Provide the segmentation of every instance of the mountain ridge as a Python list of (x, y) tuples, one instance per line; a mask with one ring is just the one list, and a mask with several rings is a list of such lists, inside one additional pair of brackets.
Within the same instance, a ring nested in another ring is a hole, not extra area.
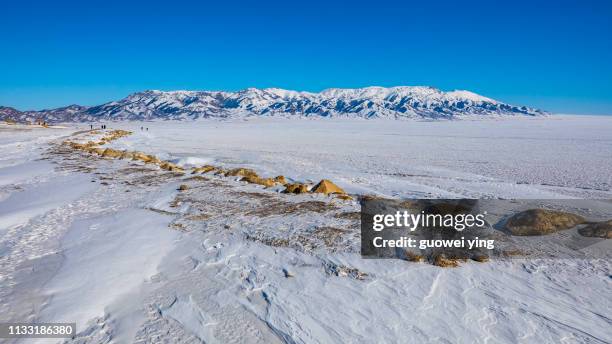
[(532, 107), (511, 105), (464, 90), (444, 91), (429, 86), (408, 86), (384, 87), (373, 86), (362, 88), (331, 88), (318, 92), (295, 91), (276, 88), (249, 88), (238, 91), (171, 91), (149, 90), (133, 93), (122, 99), (94, 106), (71, 105), (54, 109), (35, 111), (20, 111), (13, 108), (0, 106), (0, 120), (12, 120), (18, 122), (34, 122), (40, 120), (50, 123), (65, 122), (84, 122), (118, 120), (192, 120), (206, 118), (237, 118), (259, 116), (308, 117), (335, 117), (413, 119), (451, 119), (468, 117), (517, 116), (541, 116), (549, 113)]

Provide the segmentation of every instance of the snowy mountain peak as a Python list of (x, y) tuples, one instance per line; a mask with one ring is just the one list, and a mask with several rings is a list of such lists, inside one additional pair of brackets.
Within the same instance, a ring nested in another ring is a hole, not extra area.
[(445, 92), (435, 88), (426, 86), (408, 86), (386, 87), (372, 86), (352, 89), (330, 88), (317, 93), (288, 90), (276, 88), (249, 88), (234, 92), (216, 91), (170, 91), (148, 90), (132, 94), (123, 99), (96, 106), (86, 107), (76, 105), (50, 110), (22, 112), (7, 108), (0, 107), (0, 119), (10, 119), (23, 122), (41, 118), (49, 122), (92, 121), (103, 120), (183, 120), (205, 118), (230, 118), (256, 116), (387, 118), (398, 119), (448, 119), (478, 116), (514, 116), (519, 115), (534, 116), (547, 114), (546, 112), (532, 108), (507, 104), (464, 90)]

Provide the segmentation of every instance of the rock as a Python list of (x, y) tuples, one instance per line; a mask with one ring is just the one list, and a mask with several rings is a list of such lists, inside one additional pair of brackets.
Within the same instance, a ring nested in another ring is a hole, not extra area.
[(139, 160), (145, 162), (147, 162), (149, 159), (147, 155), (141, 152), (134, 152), (132, 153), (133, 157), (133, 160)]
[(309, 192), (308, 191), (308, 186), (305, 184), (298, 183), (295, 183), (291, 184), (287, 184), (285, 190), (281, 191), (284, 193), (300, 194)]
[(425, 259), (423, 255), (417, 254), (413, 252), (406, 250), (404, 252), (405, 256), (404, 259), (408, 261), (415, 262), (423, 262)]
[(159, 163), (160, 168), (168, 171), (177, 172), (184, 172), (183, 168), (176, 165), (172, 163), (165, 161)]
[(189, 189), (188, 185), (184, 184), (181, 184), (178, 188), (179, 191), (185, 191)]
[(459, 265), (458, 260), (450, 258), (448, 258), (443, 254), (439, 254), (435, 256), (433, 264), (440, 267), (458, 267)]
[(229, 170), (225, 172), (225, 176), (244, 176), (242, 177), (251, 176), (257, 176), (257, 174), (254, 170), (245, 168), (234, 168), (236, 169)]
[(283, 267), (282, 271), (285, 278), (295, 277), (294, 276), (294, 275), (286, 269), (284, 268)]
[(63, 142), (68, 145), (72, 148), (75, 149), (83, 149), (84, 147), (83, 145), (75, 142), (65, 141), (67, 142)]
[(263, 178), (261, 179), (259, 184), (264, 186), (267, 187), (271, 187), (276, 185), (276, 181), (274, 179), (270, 178)]
[(509, 218), (505, 227), (512, 235), (523, 236), (531, 236), (544, 235), (571, 228), (576, 226), (585, 222), (584, 218), (578, 215), (557, 211), (541, 209), (531, 209), (516, 214)]
[(101, 148), (94, 148), (96, 147), (92, 148), (90, 152), (93, 154), (102, 155), (104, 153), (105, 149)]
[(342, 189), (330, 181), (326, 179), (322, 179), (318, 184), (314, 186), (311, 192), (316, 193), (324, 193), (325, 195), (332, 194), (345, 194), (346, 192)]
[(123, 130), (112, 130), (107, 137), (108, 138), (112, 140), (127, 136), (131, 134), (132, 134), (132, 132)]
[(203, 165), (205, 166), (195, 168), (193, 169), (192, 174), (201, 173), (207, 173), (216, 170), (216, 167), (215, 167), (211, 165)]
[(105, 135), (105, 136), (101, 138), (99, 144), (103, 144), (129, 135), (133, 132), (122, 130), (114, 130), (109, 132)]
[(608, 239), (612, 239), (612, 219), (607, 221), (595, 223), (592, 223), (578, 230), (579, 234), (586, 237), (595, 237)]
[(260, 177), (256, 176), (246, 176), (242, 178), (241, 177), (241, 181), (244, 181), (248, 183), (259, 184), (259, 182), (261, 179)]
[(156, 164), (160, 164), (163, 162), (156, 157), (157, 156), (151, 155), (147, 155), (148, 161), (148, 163)]
[(133, 155), (133, 160), (139, 160), (145, 162), (143, 163), (147, 163), (160, 164), (161, 162), (158, 158), (152, 155), (148, 155), (140, 152), (134, 152)]
[(83, 144), (72, 142), (64, 142), (67, 144), (72, 148), (74, 149), (85, 150), (85, 151), (88, 150), (88, 149), (96, 146), (96, 143), (90, 141), (84, 144)]
[(249, 183), (262, 185), (267, 187), (271, 187), (275, 185), (276, 183), (273, 179), (269, 178), (261, 178), (255, 175), (250, 175), (242, 178), (241, 181), (245, 181)]
[(488, 256), (484, 254), (477, 254), (473, 256), (472, 255), (471, 259), (478, 262), (484, 263), (489, 261), (489, 256)]
[(354, 199), (350, 196), (345, 194), (337, 194), (336, 198), (338, 199), (345, 200), (352, 200)]
[(288, 181), (286, 179), (283, 175), (279, 175), (274, 178), (274, 181), (282, 185), (284, 185), (288, 184)]
[(202, 176), (196, 175), (198, 176), (193, 176), (185, 179), (185, 181), (191, 180), (200, 181), (208, 181), (209, 179), (203, 176)]
[(117, 158), (121, 157), (122, 153), (122, 152), (110, 148), (106, 148), (102, 154), (103, 157), (116, 158)]
[(128, 151), (124, 151), (124, 153), (123, 151), (120, 157), (122, 159), (132, 159), (134, 158), (134, 154), (133, 153)]

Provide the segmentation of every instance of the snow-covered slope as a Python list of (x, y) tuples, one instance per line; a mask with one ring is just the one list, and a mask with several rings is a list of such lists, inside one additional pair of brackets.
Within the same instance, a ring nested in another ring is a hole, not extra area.
[(231, 118), (262, 115), (289, 116), (382, 118), (418, 118), (447, 119), (471, 116), (504, 116), (521, 115), (534, 116), (547, 114), (544, 111), (523, 106), (515, 106), (493, 100), (468, 91), (456, 91), (446, 92), (430, 87), (372, 87), (353, 89), (328, 89), (318, 93), (292, 91), (274, 88), (262, 89), (250, 88), (235, 92), (211, 91), (146, 91), (133, 94), (121, 100), (91, 107), (84, 107), (76, 105), (50, 110), (21, 112), (11, 108), (0, 107), (0, 120), (10, 119), (21, 122), (42, 119), (48, 122), (57, 122), (109, 120), (138, 120), (171, 119), (175, 120), (209, 118)]

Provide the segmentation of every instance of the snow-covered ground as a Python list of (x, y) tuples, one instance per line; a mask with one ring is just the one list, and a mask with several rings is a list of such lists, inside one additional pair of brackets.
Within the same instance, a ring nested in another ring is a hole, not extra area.
[[(71, 341), (98, 343), (161, 342), (276, 342), (299, 343), (383, 342), (426, 343), (612, 343), (611, 260), (498, 260), (487, 263), (467, 262), (453, 269), (403, 261), (362, 259), (359, 253), (359, 205), (353, 201), (341, 201), (321, 195), (286, 195), (229, 177), (180, 175), (130, 161), (100, 159), (58, 144), (65, 138), (88, 140), (83, 126), (64, 129), (19, 129), (0, 126), (0, 321), (77, 322), (78, 337)], [(393, 197), (612, 198), (612, 117), (559, 117), (550, 118), (474, 121), (431, 122), (370, 120), (293, 120), (271, 119), (232, 121), (108, 123), (109, 128), (131, 129), (134, 134), (113, 142), (108, 146), (151, 153), (185, 166), (209, 163), (229, 167), (251, 167), (264, 176), (283, 175), (297, 181), (332, 180), (352, 194), (378, 194)], [(189, 190), (177, 192), (178, 184), (188, 184)]]

